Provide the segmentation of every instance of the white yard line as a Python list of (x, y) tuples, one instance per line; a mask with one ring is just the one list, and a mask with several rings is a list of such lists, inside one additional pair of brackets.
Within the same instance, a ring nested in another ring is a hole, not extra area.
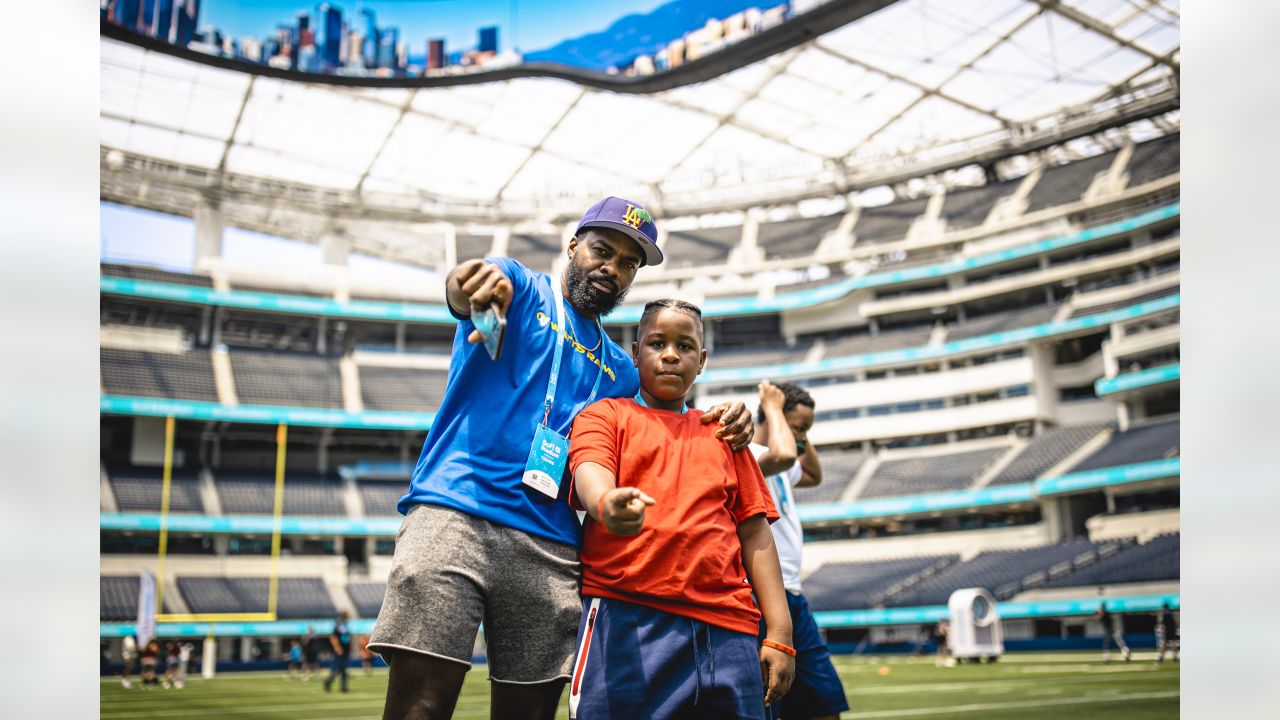
[(854, 713), (855, 720), (863, 720), (875, 718), (912, 717), (930, 715), (942, 715), (997, 710), (1025, 708), (1038, 708), (1048, 706), (1089, 704), (1096, 703), (1113, 703), (1118, 701), (1179, 698), (1179, 691), (1166, 691), (1164, 692), (1140, 693), (1102, 697), (1068, 698), (1058, 699), (1043, 699), (1028, 701), (1016, 701), (997, 703), (979, 703), (930, 708), (916, 708)]

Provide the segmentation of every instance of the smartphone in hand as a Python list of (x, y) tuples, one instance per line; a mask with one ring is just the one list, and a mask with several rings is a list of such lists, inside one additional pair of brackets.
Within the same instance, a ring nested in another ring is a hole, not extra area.
[(503, 311), (498, 304), (492, 303), (489, 307), (481, 311), (473, 312), (472, 317), (472, 322), (483, 337), (483, 343), (491, 359), (496, 361), (500, 358), (504, 343), (506, 328), (506, 319)]

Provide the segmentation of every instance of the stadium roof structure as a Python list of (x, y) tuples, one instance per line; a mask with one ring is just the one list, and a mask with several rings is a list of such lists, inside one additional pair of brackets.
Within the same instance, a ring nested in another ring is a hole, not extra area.
[[(187, 216), (201, 203), (217, 204), (230, 225), (312, 242), (325, 232), (347, 232), (359, 252), (426, 265), (427, 256), (409, 250), (430, 223), (562, 223), (607, 193), (643, 200), (660, 217), (707, 213), (834, 196), (976, 166), (989, 170), (999, 161), (1147, 119), (1175, 123), (1179, 105), (1180, 9), (1178, 0), (903, 0), (713, 79), (647, 94), (623, 93), (559, 78), (523, 77), (452, 87), (353, 87), (256, 75), (104, 36), (101, 41), (102, 199)], [(804, 14), (788, 22), (803, 32)]]

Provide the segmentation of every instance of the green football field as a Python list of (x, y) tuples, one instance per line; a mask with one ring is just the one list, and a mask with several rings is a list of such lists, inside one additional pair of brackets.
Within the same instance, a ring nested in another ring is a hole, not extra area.
[[(1153, 653), (1137, 653), (1133, 662), (1100, 663), (1098, 653), (1008, 654), (999, 663), (936, 668), (931, 659), (914, 662), (909, 658), (837, 657), (836, 661), (853, 709), (843, 718), (986, 718), (1007, 720), (1117, 718), (1136, 720), (1179, 717), (1179, 666), (1175, 663), (1155, 664)], [(317, 720), (346, 720), (380, 718), (387, 675), (385, 669), (368, 676), (356, 669), (351, 676), (351, 693), (325, 693), (317, 677), (307, 683), (284, 679), (284, 673), (225, 674), (209, 681), (194, 676), (183, 690), (141, 689), (124, 690), (117, 679), (103, 681), (101, 688), (101, 717), (116, 720), (127, 718)], [(488, 718), (488, 689), (483, 665), (469, 673), (455, 718)]]

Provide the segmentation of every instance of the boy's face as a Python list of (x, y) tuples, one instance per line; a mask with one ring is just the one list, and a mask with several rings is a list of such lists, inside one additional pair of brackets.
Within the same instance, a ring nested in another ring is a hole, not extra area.
[(798, 404), (784, 413), (784, 417), (797, 443), (807, 443), (807, 433), (812, 427), (814, 423), (814, 408), (802, 404)]
[(662, 400), (672, 401), (684, 398), (706, 362), (706, 352), (703, 348), (698, 322), (688, 314), (668, 308), (660, 311), (639, 327), (639, 336), (632, 349), (633, 363), (637, 369), (641, 386), (651, 395)]

